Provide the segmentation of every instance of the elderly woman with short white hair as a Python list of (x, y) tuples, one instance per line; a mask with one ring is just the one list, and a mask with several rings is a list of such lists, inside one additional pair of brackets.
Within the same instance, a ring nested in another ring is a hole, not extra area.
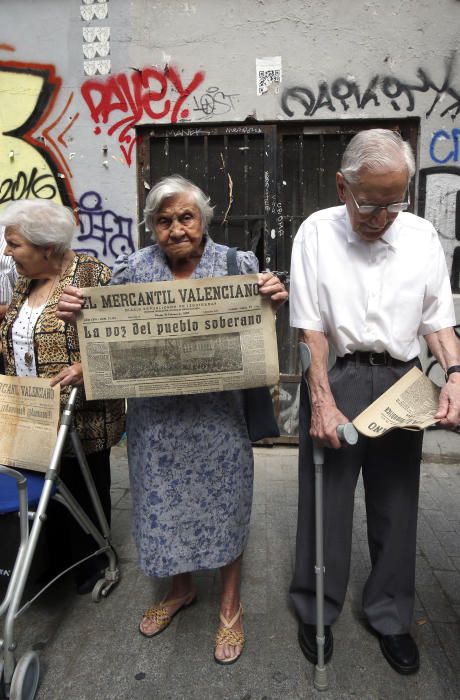
[[(161, 602), (144, 611), (139, 628), (144, 637), (155, 637), (167, 627), (175, 615), (196, 601), (196, 593), (191, 572), (219, 568), (221, 572), (220, 622), (214, 647), (214, 660), (220, 664), (229, 664), (238, 660), (244, 645), (240, 596), (240, 573), (242, 556), (248, 537), (253, 485), (253, 456), (243, 410), (242, 391), (226, 391), (193, 395), (128, 399), (128, 453), (133, 501), (134, 534), (141, 567), (147, 575), (159, 577), (172, 576), (171, 587)], [(213, 241), (207, 231), (212, 214), (209, 198), (194, 184), (179, 176), (169, 176), (158, 182), (147, 196), (145, 212), (146, 224), (154, 232), (155, 244), (123, 257), (116, 262), (112, 283), (143, 283), (178, 279), (219, 277), (228, 274), (227, 259), (228, 248)], [(259, 278), (260, 293), (270, 298), (274, 310), (286, 300), (287, 292), (275, 275), (264, 273)], [(78, 290), (67, 290), (59, 303), (59, 312), (62, 318), (71, 319), (84, 303)], [(237, 251), (237, 264), (240, 273), (255, 273), (259, 268), (254, 253)]]
[[(51, 385), (61, 384), (61, 409), (65, 406), (72, 385), (79, 385), (83, 382), (78, 340), (76, 329), (56, 317), (56, 307), (59, 297), (66, 286), (84, 287), (106, 285), (111, 278), (111, 271), (105, 264), (86, 254), (77, 254), (70, 248), (77, 225), (72, 211), (57, 203), (47, 200), (19, 200), (9, 204), (0, 211), (0, 225), (5, 226), (5, 255), (13, 257), (18, 275), (12, 298), (0, 330), (1, 347), (6, 375), (48, 377)], [(75, 424), (108, 521), (110, 523), (110, 447), (118, 442), (124, 430), (124, 402), (120, 400), (88, 402), (79, 396), (75, 418)], [(71, 548), (71, 564), (95, 551), (95, 543), (66, 512), (61, 512), (58, 523), (54, 522), (54, 530), (60, 530), (61, 557)], [(61, 477), (93, 521), (97, 522), (77, 460), (69, 441), (64, 450), (61, 462)], [(106, 555), (102, 555), (79, 566), (75, 573), (79, 593), (91, 592), (107, 561)], [(54, 507), (59, 512), (60, 504), (50, 504), (50, 521)]]

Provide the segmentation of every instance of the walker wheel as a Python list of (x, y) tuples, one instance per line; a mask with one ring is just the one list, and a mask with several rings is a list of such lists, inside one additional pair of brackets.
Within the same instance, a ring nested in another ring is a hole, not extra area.
[(34, 700), (38, 685), (40, 669), (39, 666), (39, 658), (36, 652), (32, 651), (27, 651), (19, 660), (13, 674), (10, 689), (10, 700)]
[(93, 602), (100, 602), (101, 598), (106, 596), (105, 589), (107, 582), (104, 577), (97, 581), (92, 591), (92, 598)]

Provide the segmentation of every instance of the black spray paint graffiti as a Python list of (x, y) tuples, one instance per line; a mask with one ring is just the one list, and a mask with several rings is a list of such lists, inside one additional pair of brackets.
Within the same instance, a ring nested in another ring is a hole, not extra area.
[[(460, 293), (460, 167), (453, 166), (449, 167), (436, 166), (420, 170), (419, 179), (419, 193), (418, 214), (432, 222), (439, 234), (446, 255), (453, 293)], [(443, 384), (443, 373), (442, 369), (427, 347), (422, 357), (422, 362), (425, 372), (435, 383)], [(460, 339), (460, 325), (456, 325), (455, 330), (456, 334)]]
[(0, 182), (0, 204), (21, 199), (33, 198), (50, 199), (54, 199), (57, 193), (57, 189), (55, 177), (52, 173), (38, 174), (38, 170), (35, 166), (29, 173), (22, 171), (18, 171), (14, 178), (6, 178)]
[(369, 104), (379, 108), (382, 98), (389, 101), (395, 112), (405, 108), (407, 112), (413, 112), (415, 104), (415, 93), (427, 93), (431, 91), (435, 93), (432, 103), (425, 115), (429, 117), (441, 99), (447, 102), (439, 117), (449, 115), (454, 120), (460, 111), (460, 91), (452, 87), (452, 76), (455, 52), (452, 53), (445, 63), (445, 73), (443, 82), (437, 86), (425, 69), (418, 68), (416, 75), (419, 82), (410, 83), (391, 75), (377, 74), (370, 79), (366, 87), (362, 89), (354, 77), (338, 77), (330, 84), (326, 81), (319, 81), (317, 94), (314, 89), (307, 86), (295, 86), (284, 90), (281, 99), (281, 105), (284, 112), (288, 117), (293, 117), (295, 104), (299, 104), (304, 108), (303, 116), (313, 116), (319, 109), (325, 109), (335, 113), (340, 106), (346, 112), (352, 105), (363, 111)]
[(233, 99), (239, 95), (237, 94), (227, 94), (225, 93), (217, 87), (209, 87), (206, 92), (199, 97), (194, 96), (193, 98), (194, 104), (193, 111), (198, 112), (202, 112), (203, 116), (202, 118), (208, 118), (212, 116), (222, 115), (227, 113), (234, 109), (234, 104)]
[(439, 234), (445, 253), (451, 280), (452, 289), (453, 293), (460, 293), (460, 167), (456, 166), (445, 167), (437, 166), (420, 170), (419, 179), (419, 193), (418, 214), (432, 222)]
[(134, 249), (134, 243), (132, 237), (132, 219), (121, 216), (108, 209), (103, 209), (101, 195), (93, 191), (89, 191), (82, 195), (78, 203), (80, 224), (80, 234), (76, 237), (76, 241), (85, 245), (73, 248), (78, 252), (84, 252), (103, 260), (107, 265), (112, 265), (117, 256), (123, 253), (132, 253)]

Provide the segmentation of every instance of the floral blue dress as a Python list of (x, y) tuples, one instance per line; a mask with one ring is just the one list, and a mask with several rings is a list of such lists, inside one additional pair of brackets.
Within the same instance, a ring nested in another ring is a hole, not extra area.
[[(129, 399), (127, 417), (128, 455), (133, 503), (133, 531), (141, 567), (146, 574), (159, 577), (205, 569), (221, 567), (232, 562), (243, 552), (248, 538), (253, 486), (253, 455), (244, 417), (241, 391), (223, 392), (181, 396)], [(122, 284), (173, 280), (164, 252), (156, 244), (131, 254), (119, 256), (115, 264), (111, 284)], [(227, 247), (215, 243), (206, 236), (204, 252), (191, 278), (217, 277), (227, 275)], [(237, 251), (238, 266), (242, 274), (258, 272), (258, 261), (253, 253)]]

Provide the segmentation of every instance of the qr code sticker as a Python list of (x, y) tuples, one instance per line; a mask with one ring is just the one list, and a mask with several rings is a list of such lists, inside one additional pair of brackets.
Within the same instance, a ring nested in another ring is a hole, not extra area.
[(279, 69), (269, 69), (265, 70), (258, 70), (258, 77), (257, 94), (259, 95), (263, 94), (267, 91), (269, 86), (273, 83), (280, 83), (281, 79), (281, 73)]

